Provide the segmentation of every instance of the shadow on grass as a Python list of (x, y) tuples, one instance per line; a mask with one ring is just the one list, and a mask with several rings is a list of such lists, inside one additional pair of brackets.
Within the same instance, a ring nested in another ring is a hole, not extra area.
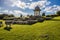
[(46, 35), (48, 34), (45, 34), (41, 36), (40, 39), (43, 40), (55, 40), (54, 37), (55, 39), (54, 35), (50, 34)]
[(38, 35), (40, 36), (32, 35), (32, 34), (27, 36), (25, 35), (17, 36), (18, 39), (23, 40), (54, 40), (54, 35), (52, 34), (48, 34)]
[[(22, 25), (33, 25), (39, 22), (35, 22), (36, 23), (26, 23), (28, 24), (25, 23), (21, 24), (15, 23), (14, 26), (15, 24)], [(43, 23), (45, 21), (41, 22), (38, 23)]]
[(60, 21), (60, 19), (53, 19), (50, 21)]
[(13, 28), (10, 27), (6, 27), (3, 29), (9, 31)]
[(0, 38), (0, 40), (4, 40), (4, 38)]

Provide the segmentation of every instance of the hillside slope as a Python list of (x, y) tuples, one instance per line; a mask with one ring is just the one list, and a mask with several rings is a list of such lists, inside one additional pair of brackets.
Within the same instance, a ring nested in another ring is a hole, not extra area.
[(47, 20), (46, 22), (46, 20), (42, 23), (38, 23), (31, 25), (16, 25), (18, 24), (12, 25), (12, 27), (11, 31), (4, 30), (4, 27), (1, 27), (0, 30), (0, 40), (60, 40), (60, 17), (57, 17), (51, 20)]

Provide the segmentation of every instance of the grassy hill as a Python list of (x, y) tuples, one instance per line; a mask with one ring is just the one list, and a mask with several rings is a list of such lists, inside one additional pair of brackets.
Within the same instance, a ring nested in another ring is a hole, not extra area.
[[(12, 27), (11, 31), (4, 30), (5, 24), (4, 26), (0, 28), (0, 40), (60, 40), (60, 17), (55, 17), (55, 18), (51, 20), (47, 20), (46, 22), (46, 20), (42, 23), (38, 23), (31, 25), (16, 25), (18, 24), (12, 25)], [(4, 24), (4, 23), (3, 22), (3, 24)]]

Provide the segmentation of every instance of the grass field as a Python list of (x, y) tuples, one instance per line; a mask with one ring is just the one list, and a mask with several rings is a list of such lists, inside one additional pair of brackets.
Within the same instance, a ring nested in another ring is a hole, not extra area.
[(46, 22), (46, 20), (42, 23), (38, 23), (31, 25), (16, 25), (18, 24), (12, 25), (12, 29), (10, 31), (4, 30), (5, 25), (3, 21), (4, 26), (0, 28), (0, 40), (60, 40), (60, 17), (57, 17), (51, 20), (47, 20)]

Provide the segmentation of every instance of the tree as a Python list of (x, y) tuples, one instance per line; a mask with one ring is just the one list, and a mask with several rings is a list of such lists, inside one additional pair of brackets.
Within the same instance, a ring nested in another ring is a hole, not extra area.
[(43, 13), (42, 16), (45, 16), (45, 13)]
[(33, 15), (30, 15), (30, 17), (33, 17)]
[(26, 15), (29, 16), (29, 15), (30, 14)]
[(0, 19), (2, 19), (6, 16), (8, 16), (8, 14), (0, 14)]
[(14, 17), (14, 15), (13, 14), (7, 15), (9, 14), (0, 14), (0, 19), (4, 19), (6, 17)]
[(20, 13), (20, 17), (23, 17), (22, 13), (21, 15)]
[(57, 13), (60, 17), (60, 11), (57, 11)]
[(7, 16), (11, 17), (15, 17), (14, 16), (13, 14), (11, 14)]

